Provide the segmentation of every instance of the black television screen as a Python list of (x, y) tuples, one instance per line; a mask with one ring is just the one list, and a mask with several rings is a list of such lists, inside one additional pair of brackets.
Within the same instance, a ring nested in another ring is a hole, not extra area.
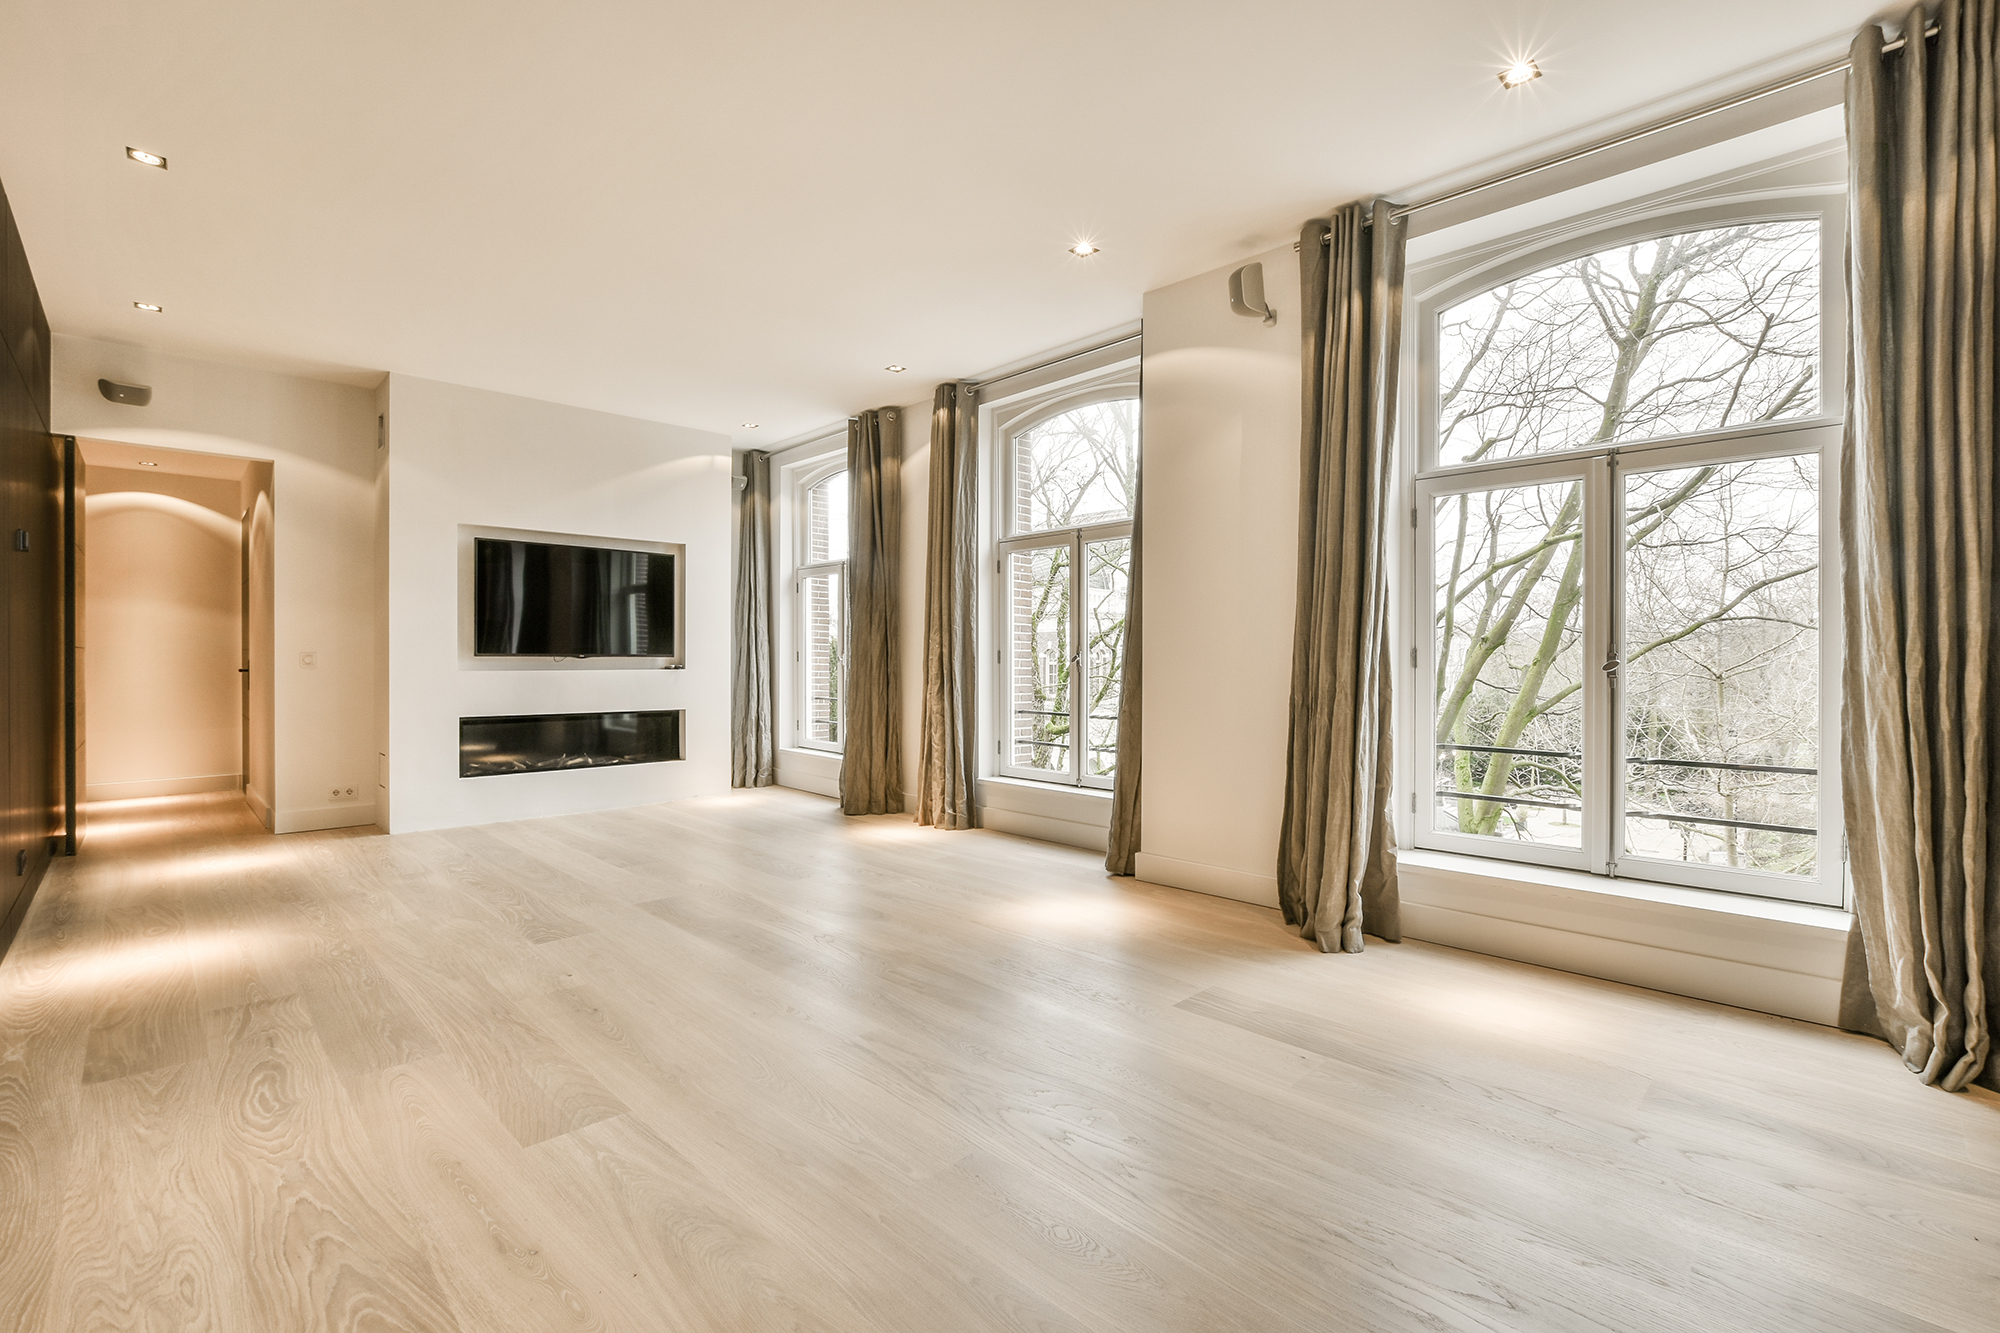
[(484, 656), (674, 657), (674, 555), (652, 552), (475, 538), (475, 653)]

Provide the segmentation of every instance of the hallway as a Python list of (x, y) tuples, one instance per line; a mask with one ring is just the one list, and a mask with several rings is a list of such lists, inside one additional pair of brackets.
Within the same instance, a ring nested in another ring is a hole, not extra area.
[(898, 819), (843, 820), (826, 800), (778, 791), (390, 838), (370, 829), (270, 837), (227, 792), (93, 807), (83, 856), (57, 865), (0, 972), (0, 1307), (8, 1330), (491, 1330), (828, 1330), (1613, 1329), (1962, 1330), (1989, 1328), (2000, 1268), (2000, 1097), (1923, 1089), (1880, 1044), (1828, 1030), (1415, 943), (1325, 958), (1257, 907), (1105, 878), (1091, 855), (990, 833), (939, 834)]

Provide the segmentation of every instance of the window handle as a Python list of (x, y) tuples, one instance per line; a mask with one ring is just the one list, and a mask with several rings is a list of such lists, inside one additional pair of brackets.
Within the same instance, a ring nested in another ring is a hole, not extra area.
[(1602, 668), (1609, 681), (1616, 683), (1618, 672), (1622, 665), (1618, 652), (1617, 645), (1613, 644), (1609, 649), (1607, 658)]

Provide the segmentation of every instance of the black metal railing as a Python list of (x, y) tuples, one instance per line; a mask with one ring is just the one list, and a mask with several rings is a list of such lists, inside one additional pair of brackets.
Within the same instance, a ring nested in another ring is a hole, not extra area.
[[(1070, 748), (1069, 742), (1065, 740), (1025, 738), (1016, 737), (1015, 744), (1030, 747)], [(1015, 717), (1072, 717), (1068, 710), (1017, 709), (1012, 710)], [(1100, 753), (1115, 753), (1117, 749), (1116, 743), (1102, 744), (1092, 742), (1083, 748), (1089, 751)], [(1088, 714), (1087, 721), (1117, 722), (1117, 715), (1104, 715)]]
[[(1650, 765), (1817, 776), (1817, 768), (1763, 764), (1747, 764), (1724, 761), (1712, 761), (1669, 758), (1644, 758), (1628, 757), (1625, 762), (1635, 765)], [(1439, 742), (1434, 746), (1438, 750), (1582, 760), (1582, 752)]]
[[(1818, 836), (1816, 828), (1667, 811), (1653, 811), (1629, 808), (1624, 811), (1625, 818), (1763, 831), (1802, 836)], [(1813, 776), (1818, 776), (1818, 769), (1794, 766), (1664, 758), (1626, 758), (1627, 764)], [(1555, 809), (1581, 814), (1583, 806), (1537, 798), (1437, 789), (1434, 795), (1444, 798)], [(1510, 755), (1536, 758), (1582, 760), (1582, 752), (1439, 742), (1436, 750)]]

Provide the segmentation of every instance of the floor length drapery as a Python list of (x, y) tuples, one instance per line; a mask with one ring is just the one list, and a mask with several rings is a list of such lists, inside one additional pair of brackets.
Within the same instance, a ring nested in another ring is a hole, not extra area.
[(925, 581), (924, 666), (916, 821), (948, 830), (975, 826), (972, 773), (976, 687), (975, 645), (977, 408), (974, 385), (963, 383), (939, 383), (934, 396), (929, 455), (929, 498)]
[(775, 668), (773, 652), (772, 522), (769, 453), (752, 450), (744, 455), (738, 521), (738, 554), (733, 613), (731, 742), (733, 787), (758, 787), (775, 785)]
[(1300, 239), (1303, 383), (1298, 575), (1286, 782), (1278, 863), (1279, 897), (1286, 920), (1325, 951), (1359, 952), (1364, 931), (1392, 941), (1400, 938), (1400, 915), (1388, 804), (1392, 775), (1386, 518), (1401, 332), (1403, 236), (1385, 201), (1352, 204), (1306, 224)]
[(2000, 979), (2000, 828), (1990, 810), (1996, 774), (1995, 417), (2000, 211), (1996, 126), (2000, 116), (2000, 0), (1954, 0), (1935, 8), (1936, 41), (1925, 43), (1926, 10), (1911, 10), (1900, 51), (1883, 53), (1884, 32), (1870, 23), (1855, 38), (1848, 92), (1852, 376), (1842, 476), (1842, 579), (1846, 637), (1842, 776), (1849, 859), (1862, 953), (1844, 991), (1842, 1025), (1885, 1037), (1924, 1080), (1951, 1090), (1994, 1078), (1990, 1051)]
[(1133, 522), (1128, 554), (1127, 604), (1120, 672), (1113, 803), (1106, 860), (1106, 870), (1115, 875), (1135, 875), (1141, 834), (1140, 799), (1142, 774), (1143, 644), (1142, 606), (1144, 458), (1142, 442), (1138, 481), (1133, 500)]
[(844, 704), (846, 724), (839, 789), (843, 810), (850, 815), (900, 813), (903, 809), (898, 601), (899, 597), (901, 410), (894, 407), (867, 411), (850, 420), (847, 453), (850, 493), (848, 646)]

